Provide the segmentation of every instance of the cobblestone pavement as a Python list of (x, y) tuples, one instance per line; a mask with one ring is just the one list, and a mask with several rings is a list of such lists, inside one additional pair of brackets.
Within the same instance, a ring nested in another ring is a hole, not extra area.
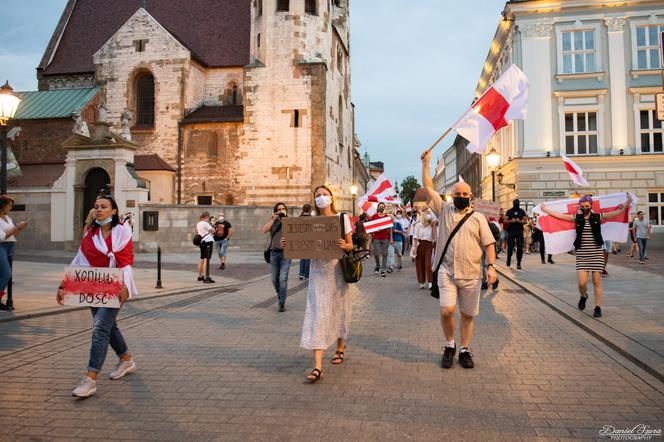
[(659, 430), (664, 426), (664, 385), (520, 289), (504, 282), (497, 292), (484, 293), (473, 347), (477, 368), (465, 371), (457, 363), (450, 371), (439, 368), (441, 337), (436, 301), (426, 291), (417, 289), (413, 270), (409, 262), (403, 272), (383, 278), (366, 275), (358, 286), (351, 334), (344, 365), (330, 366), (331, 351), (325, 353), (324, 380), (311, 386), (303, 380), (311, 365), (311, 353), (298, 347), (305, 302), (305, 285), (293, 273), (287, 313), (277, 313), (273, 290), (266, 279), (234, 290), (161, 298), (133, 304), (123, 311), (120, 323), (140, 370), (118, 381), (107, 380), (116, 358), (110, 354), (99, 379), (97, 396), (82, 401), (69, 396), (88, 360), (90, 312), (74, 311), (52, 316), (0, 324), (0, 375), (0, 440), (102, 439), (181, 440), (479, 440), (549, 440), (573, 438), (597, 439), (604, 425), (627, 429), (643, 423)]

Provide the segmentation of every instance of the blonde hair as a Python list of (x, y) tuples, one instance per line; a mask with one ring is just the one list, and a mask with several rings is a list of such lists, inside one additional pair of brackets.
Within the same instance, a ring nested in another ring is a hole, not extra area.
[(325, 185), (319, 185), (314, 189), (313, 196), (314, 206), (316, 210), (317, 213), (320, 214), (320, 208), (315, 204), (316, 192), (320, 189), (324, 189), (329, 192), (330, 195), (332, 199), (332, 202), (330, 207), (331, 211), (335, 214), (339, 213), (338, 212), (335, 205), (336, 201), (336, 199), (332, 191)]

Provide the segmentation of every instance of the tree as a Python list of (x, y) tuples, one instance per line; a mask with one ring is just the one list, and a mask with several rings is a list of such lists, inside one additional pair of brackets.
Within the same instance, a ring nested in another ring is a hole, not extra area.
[(401, 183), (401, 191), (399, 195), (404, 205), (409, 201), (412, 203), (416, 190), (421, 187), (417, 180), (414, 176), (410, 175), (404, 179)]

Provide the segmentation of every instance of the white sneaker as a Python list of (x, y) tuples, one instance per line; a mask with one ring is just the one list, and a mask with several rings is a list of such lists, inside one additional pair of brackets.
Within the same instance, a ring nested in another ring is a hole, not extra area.
[(419, 288), (422, 289), (426, 288), (425, 287), (425, 285), (423, 284), (419, 284)]
[(84, 398), (90, 397), (96, 393), (96, 381), (92, 379), (87, 376), (85, 376), (80, 382), (78, 386), (72, 391), (72, 396)]
[(110, 374), (110, 379), (115, 380), (119, 379), (127, 374), (134, 372), (136, 369), (136, 365), (133, 359), (126, 361), (121, 359), (114, 370)]
[(432, 287), (432, 283), (428, 282), (430, 283), (427, 283), (427, 289), (431, 289)]

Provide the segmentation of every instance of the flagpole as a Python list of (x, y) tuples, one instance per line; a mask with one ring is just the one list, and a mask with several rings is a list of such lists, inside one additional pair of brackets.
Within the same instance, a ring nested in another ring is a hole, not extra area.
[(452, 129), (452, 127), (451, 127), (447, 129), (444, 134), (435, 141), (426, 151), (426, 152), (430, 152), (447, 136)]

